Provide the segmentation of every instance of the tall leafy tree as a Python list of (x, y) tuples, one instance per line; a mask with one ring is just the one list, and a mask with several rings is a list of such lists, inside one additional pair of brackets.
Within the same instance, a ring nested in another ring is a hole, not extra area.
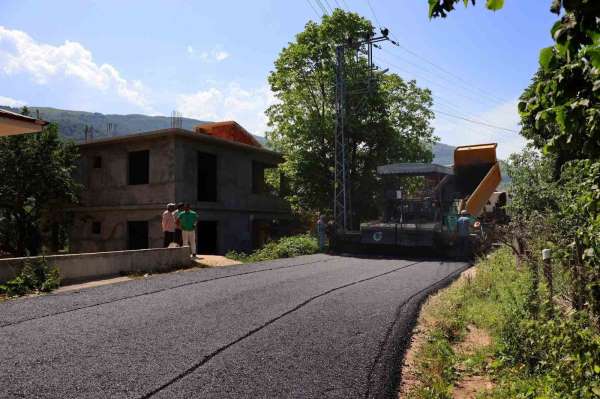
[[(539, 58), (540, 69), (534, 77), (531, 86), (523, 93), (519, 106), (523, 129), (522, 134), (547, 153), (551, 153), (557, 156), (557, 169), (570, 160), (581, 159), (600, 159), (600, 0), (552, 0), (549, 9), (561, 17), (552, 27), (550, 33), (555, 41), (554, 45), (541, 50)], [(453, 10), (456, 3), (475, 4), (475, 0), (429, 0), (431, 17), (444, 17)], [(486, 6), (494, 11), (503, 7), (504, 0), (487, 0)]]
[(64, 141), (59, 138), (57, 125), (51, 124), (38, 134), (26, 134), (0, 138), (0, 250), (19, 256), (38, 253), (47, 238), (47, 246), (56, 246), (61, 227), (67, 220), (64, 209), (77, 201), (79, 186), (72, 178), (78, 156), (77, 148), (74, 143)]
[[(279, 101), (267, 110), (271, 130), (267, 136), (274, 147), (285, 154), (286, 160), (281, 169), (290, 183), (289, 198), (295, 207), (307, 211), (331, 211), (333, 199), (335, 107), (335, 47), (351, 39), (356, 41), (373, 34), (373, 28), (370, 22), (356, 14), (337, 9), (331, 16), (324, 16), (320, 23), (310, 21), (290, 44), (282, 50), (269, 77), (271, 89)], [(405, 81), (397, 75), (374, 73), (369, 96), (364, 90), (370, 75), (366, 61), (351, 51), (347, 51), (345, 60), (347, 95), (346, 134), (348, 139), (349, 173), (352, 182), (351, 195), (355, 225), (361, 219), (375, 216), (377, 212), (375, 197), (381, 192), (380, 183), (375, 172), (378, 165), (394, 162), (420, 161), (429, 162), (432, 158), (431, 147), (436, 140), (430, 122), (434, 115), (431, 110), (432, 98), (429, 90), (419, 88), (414, 81)]]

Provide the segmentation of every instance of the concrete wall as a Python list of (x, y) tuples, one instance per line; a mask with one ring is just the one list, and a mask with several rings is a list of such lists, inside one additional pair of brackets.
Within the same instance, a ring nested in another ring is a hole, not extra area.
[[(216, 208), (234, 210), (243, 210), (259, 212), (289, 212), (289, 206), (279, 198), (269, 194), (252, 194), (252, 182), (253, 160), (276, 167), (276, 163), (269, 154), (262, 154), (258, 152), (231, 147), (211, 145), (196, 141), (191, 138), (178, 138), (175, 142), (175, 165), (176, 189), (175, 194), (178, 202), (189, 202), (199, 209), (207, 209)], [(217, 180), (218, 190), (216, 202), (198, 202), (197, 197), (197, 153), (202, 152), (215, 155), (217, 159)]]
[[(83, 193), (82, 206), (76, 209), (70, 248), (73, 253), (124, 250), (128, 249), (127, 221), (149, 221), (149, 247), (154, 248), (162, 247), (163, 241), (160, 223), (160, 217), (167, 203), (189, 202), (202, 221), (217, 221), (217, 251), (222, 254), (232, 249), (247, 251), (252, 249), (252, 221), (256, 219), (269, 220), (291, 217), (289, 205), (283, 200), (272, 195), (252, 193), (252, 162), (256, 161), (275, 166), (280, 159), (271, 153), (265, 153), (242, 147), (199, 141), (190, 132), (190, 137), (173, 135), (151, 138), (139, 138), (117, 143), (99, 143), (81, 147), (82, 156), (78, 173), (79, 179), (86, 188)], [(197, 200), (198, 152), (213, 154), (217, 159), (217, 202), (201, 202)], [(149, 185), (128, 186), (128, 152), (140, 150), (150, 150), (150, 166)], [(102, 157), (102, 168), (93, 168), (93, 162), (96, 156)], [(92, 231), (93, 222), (100, 222), (101, 231), (98, 235)], [(198, 240), (202, 240), (202, 232), (198, 231)]]
[[(79, 179), (85, 187), (82, 197), (82, 205), (95, 207), (104, 206), (112, 206), (158, 204), (163, 205), (174, 200), (175, 194), (175, 170), (174, 137), (162, 137), (149, 140), (138, 140), (119, 143), (107, 143), (101, 146), (81, 147), (81, 155)], [(128, 185), (129, 152), (149, 150), (149, 184), (137, 185)], [(101, 168), (94, 168), (93, 162), (95, 157), (101, 157), (102, 164)]]
[[(151, 248), (160, 248), (163, 244), (163, 236), (160, 223), (160, 214), (163, 209), (156, 209), (134, 210), (86, 210), (78, 213), (79, 217), (75, 218), (74, 232), (70, 250), (74, 253), (84, 252), (117, 251), (127, 250), (128, 244), (127, 221), (145, 220), (149, 221), (149, 244)], [(270, 221), (281, 218), (280, 214), (266, 212), (252, 213), (241, 211), (236, 212), (220, 209), (208, 209), (196, 209), (200, 221), (217, 221), (217, 245), (218, 253), (223, 254), (233, 249), (239, 251), (249, 251), (253, 249), (252, 224), (254, 220)], [(102, 229), (100, 234), (92, 234), (91, 221), (100, 221)], [(197, 233), (197, 242), (204, 239), (203, 233), (200, 229)]]
[[(136, 272), (168, 271), (177, 268), (189, 266), (191, 262), (189, 246), (180, 248), (164, 248), (126, 251), (89, 253), (45, 256), (48, 264), (52, 266), (56, 266), (59, 270), (62, 282), (75, 282), (117, 275), (121, 273)], [(0, 283), (13, 278), (17, 275), (27, 259), (38, 259), (42, 257), (32, 257), (28, 258), (14, 258), (0, 259)]]
[[(122, 209), (106, 209), (80, 208), (77, 212), (74, 220), (70, 251), (74, 253), (112, 251), (122, 251), (128, 249), (128, 240), (127, 221), (148, 221), (149, 238), (149, 248), (161, 248), (163, 244), (163, 235), (161, 227), (161, 215), (164, 209), (161, 205), (142, 207), (129, 206)], [(92, 230), (92, 222), (99, 222), (101, 227), (100, 234), (95, 234)]]

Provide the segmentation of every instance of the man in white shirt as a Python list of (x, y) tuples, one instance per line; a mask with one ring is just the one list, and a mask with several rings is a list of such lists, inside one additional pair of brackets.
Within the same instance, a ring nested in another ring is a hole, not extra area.
[(164, 235), (164, 247), (168, 247), (171, 243), (175, 241), (176, 218), (174, 214), (175, 208), (175, 204), (169, 203), (167, 206), (167, 210), (164, 211), (162, 215), (162, 228)]

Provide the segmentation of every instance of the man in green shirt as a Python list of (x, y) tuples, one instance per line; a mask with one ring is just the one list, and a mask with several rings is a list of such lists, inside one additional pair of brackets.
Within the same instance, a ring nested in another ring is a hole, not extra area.
[(190, 210), (190, 204), (185, 202), (183, 211), (180, 211), (177, 215), (177, 225), (182, 231), (183, 245), (189, 245), (194, 258), (196, 255), (196, 236), (195, 232), (198, 216), (196, 212)]

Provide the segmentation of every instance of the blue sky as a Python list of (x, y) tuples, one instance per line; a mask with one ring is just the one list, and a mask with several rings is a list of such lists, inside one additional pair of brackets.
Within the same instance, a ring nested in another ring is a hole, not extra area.
[[(255, 133), (263, 135), (266, 128), (264, 109), (274, 101), (266, 79), (280, 50), (302, 30), (306, 22), (322, 13), (317, 0), (194, 1), (188, 0), (76, 0), (68, 1), (0, 0), (0, 104), (45, 106), (108, 113), (140, 113), (168, 115), (173, 110), (179, 110), (186, 116), (207, 120), (235, 119)], [(504, 10), (494, 13), (487, 11), (482, 4), (465, 10), (462, 6), (447, 19), (428, 20), (426, 0), (370, 0), (374, 15), (367, 0), (319, 0), (325, 8), (340, 6), (358, 13), (390, 29), (402, 47), (388, 45), (376, 55), (376, 62), (433, 90), (437, 113), (434, 125), (441, 141), (452, 145), (498, 141), (500, 155), (504, 157), (522, 147), (523, 140), (515, 133), (470, 123), (454, 116), (462, 117), (518, 131), (516, 101), (536, 70), (539, 49), (552, 44), (549, 29), (556, 18), (548, 11), (550, 0), (507, 0)]]

